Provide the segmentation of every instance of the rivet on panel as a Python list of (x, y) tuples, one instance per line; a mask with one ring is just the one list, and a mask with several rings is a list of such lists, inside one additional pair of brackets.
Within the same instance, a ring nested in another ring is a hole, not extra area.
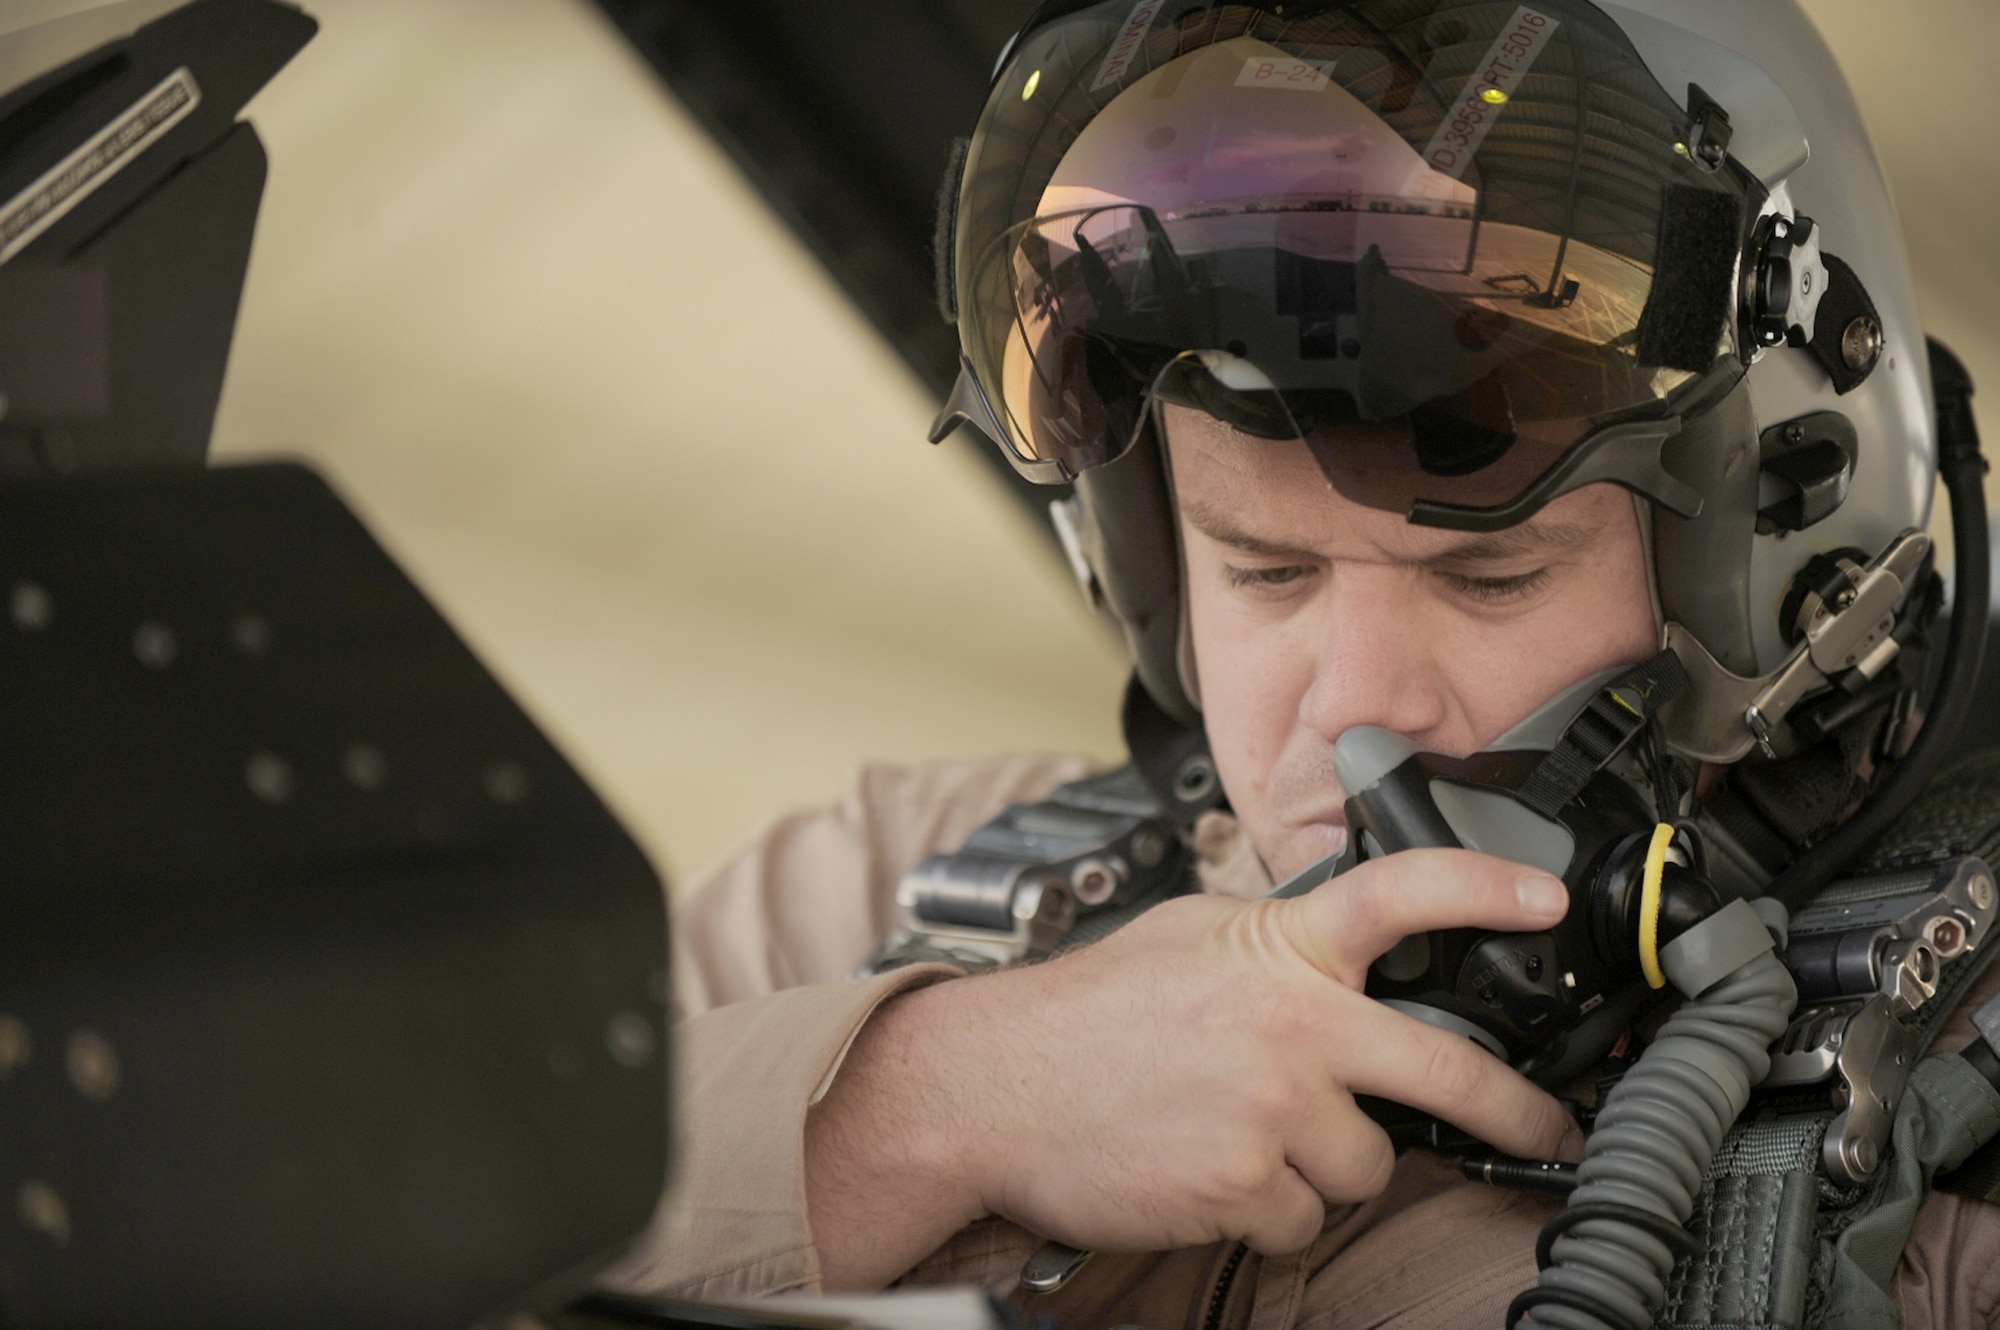
[(22, 1184), (17, 1194), (17, 1213), (22, 1224), (31, 1231), (43, 1234), (59, 1245), (66, 1245), (70, 1237), (70, 1221), (66, 1205), (59, 1194), (49, 1184), (30, 1179)]
[(378, 748), (366, 742), (357, 742), (349, 746), (342, 755), (341, 764), (342, 773), (349, 782), (359, 789), (370, 792), (382, 789), (387, 783), (389, 771), (386, 755)]
[(253, 795), (267, 804), (278, 805), (289, 802), (295, 790), (295, 780), (291, 767), (280, 757), (266, 750), (251, 754), (246, 767), (246, 782)]
[(653, 1027), (645, 1018), (632, 1011), (620, 1011), (613, 1014), (607, 1025), (605, 1042), (614, 1061), (628, 1068), (642, 1067), (651, 1061), (655, 1052), (657, 1040)]
[(11, 1015), (0, 1015), (0, 1080), (7, 1079), (16, 1070), (28, 1064), (32, 1057), (33, 1049), (32, 1036), (25, 1022)]
[(71, 1037), (67, 1051), (66, 1064), (71, 1081), (83, 1096), (100, 1104), (115, 1097), (120, 1083), (120, 1065), (116, 1052), (108, 1041), (94, 1031), (80, 1030)]
[(173, 663), (178, 653), (177, 639), (171, 628), (156, 621), (149, 621), (140, 624), (134, 634), (133, 650), (140, 663), (150, 669), (165, 669)]
[(257, 614), (246, 612), (235, 618), (231, 628), (231, 640), (238, 650), (251, 657), (262, 657), (269, 649), (272, 634), (269, 623)]
[(10, 599), (10, 613), (13, 624), (19, 631), (28, 632), (42, 631), (48, 627), (52, 618), (52, 598), (44, 588), (31, 582), (24, 582), (14, 585)]
[(525, 802), (530, 790), (530, 780), (527, 772), (516, 762), (502, 761), (490, 764), (483, 773), (482, 784), (487, 795), (497, 803), (511, 806)]

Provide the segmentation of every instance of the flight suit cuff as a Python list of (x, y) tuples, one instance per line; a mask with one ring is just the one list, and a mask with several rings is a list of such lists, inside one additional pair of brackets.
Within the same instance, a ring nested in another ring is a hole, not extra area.
[(881, 1003), (904, 992), (961, 974), (950, 966), (933, 964), (908, 967), (870, 978), (789, 989), (702, 1013), (674, 1027), (676, 1131), (675, 1168), (660, 1209), (630, 1253), (599, 1279), (606, 1288), (687, 1297), (750, 1297), (788, 1291), (818, 1292), (821, 1274), (807, 1219), (804, 1134), (806, 1113), (826, 1092), (862, 1026)]

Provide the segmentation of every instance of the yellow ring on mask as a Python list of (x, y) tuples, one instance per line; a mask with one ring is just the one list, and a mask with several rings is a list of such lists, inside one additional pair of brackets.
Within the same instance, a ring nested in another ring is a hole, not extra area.
[(1644, 863), (1638, 941), (1640, 963), (1647, 983), (1654, 989), (1663, 989), (1667, 981), (1660, 965), (1658, 953), (1658, 925), (1661, 906), (1663, 876), (1667, 853), (1675, 833), (1673, 825), (1661, 823), (1654, 830)]

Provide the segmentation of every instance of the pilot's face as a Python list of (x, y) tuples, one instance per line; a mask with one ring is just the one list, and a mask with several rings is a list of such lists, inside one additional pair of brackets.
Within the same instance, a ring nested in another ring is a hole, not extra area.
[(1207, 734), (1229, 802), (1275, 879), (1281, 881), (1345, 845), (1344, 795), (1334, 775), (1333, 744), (1350, 725), (1370, 723), (1402, 733), (1425, 749), (1461, 756), (1484, 747), (1562, 688), (1604, 667), (1643, 660), (1660, 648), (1635, 502), (1625, 491), (1602, 483), (1565, 495), (1516, 528), (1481, 535), (1411, 525), (1399, 514), (1362, 507), (1333, 490), (1304, 443), (1254, 439), (1188, 407), (1164, 406), (1184, 554), (1191, 642)]

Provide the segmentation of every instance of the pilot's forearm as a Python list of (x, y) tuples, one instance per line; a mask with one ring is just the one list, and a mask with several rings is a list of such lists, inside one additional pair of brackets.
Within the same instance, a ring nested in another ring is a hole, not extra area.
[(904, 1273), (985, 1212), (970, 1172), (969, 1120), (979, 1097), (963, 1065), (978, 1031), (964, 1026), (967, 991), (990, 981), (960, 981), (907, 992), (878, 1009), (857, 1036), (825, 1097), (807, 1114), (805, 1150), (808, 1216), (825, 1286), (829, 1291), (877, 1289)]

